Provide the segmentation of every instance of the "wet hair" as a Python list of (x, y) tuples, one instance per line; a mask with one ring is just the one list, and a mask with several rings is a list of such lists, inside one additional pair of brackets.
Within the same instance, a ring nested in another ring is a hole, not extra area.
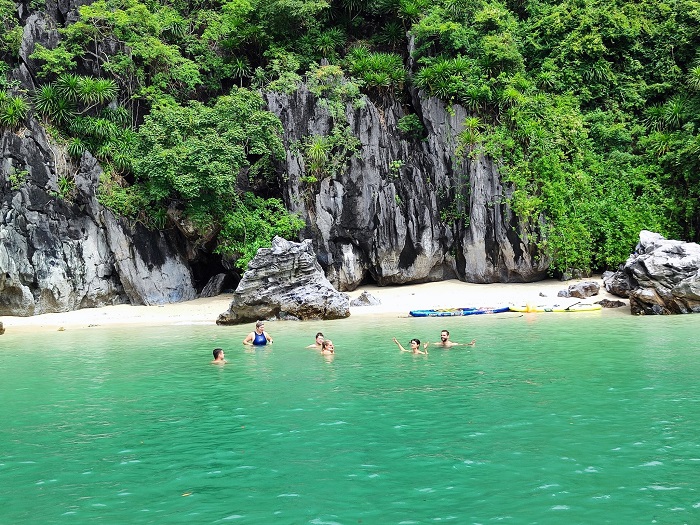
[(222, 352), (223, 354), (223, 349), (221, 348), (215, 348), (213, 351), (213, 355), (214, 359), (217, 359)]
[(333, 344), (331, 340), (330, 339), (326, 339), (322, 344), (322, 349), (325, 349), (329, 344)]
[(445, 332), (449, 337), (450, 333), (448, 330), (447, 330), (443, 330), (440, 332)]
[(325, 337), (323, 333), (322, 332), (318, 332), (315, 336), (315, 338), (316, 338), (320, 337), (318, 336)]
[(415, 342), (419, 347), (420, 345), (421, 344), (419, 339), (414, 338), (409, 341), (412, 342), (410, 343)]
[(256, 329), (265, 324), (266, 323), (262, 320), (258, 320), (255, 325)]

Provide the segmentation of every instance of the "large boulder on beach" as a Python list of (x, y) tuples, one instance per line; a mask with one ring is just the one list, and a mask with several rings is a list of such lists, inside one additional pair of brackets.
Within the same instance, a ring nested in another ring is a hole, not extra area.
[(583, 281), (585, 282), (576, 283), (569, 286), (567, 290), (563, 290), (558, 293), (558, 297), (574, 297), (584, 299), (598, 294), (600, 290), (600, 285), (593, 281)]
[(325, 276), (318, 262), (310, 238), (298, 244), (275, 236), (271, 248), (261, 248), (250, 262), (235, 292), (228, 310), (219, 316), (217, 324), (228, 325), (245, 323), (261, 319), (287, 318), (310, 319), (331, 319), (344, 318), (350, 315), (348, 296), (336, 290)]
[(630, 306), (632, 314), (661, 314), (700, 313), (700, 245), (676, 240), (668, 240), (657, 233), (644, 230), (640, 233), (640, 240), (633, 254), (628, 258), (621, 271), (629, 280), (632, 287), (629, 293)]

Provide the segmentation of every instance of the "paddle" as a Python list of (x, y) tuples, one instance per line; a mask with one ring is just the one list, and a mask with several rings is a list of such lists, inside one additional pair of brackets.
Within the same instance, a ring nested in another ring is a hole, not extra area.
[(581, 303), (581, 301), (579, 301), (570, 305), (566, 308), (564, 309), (567, 311), (574, 306)]

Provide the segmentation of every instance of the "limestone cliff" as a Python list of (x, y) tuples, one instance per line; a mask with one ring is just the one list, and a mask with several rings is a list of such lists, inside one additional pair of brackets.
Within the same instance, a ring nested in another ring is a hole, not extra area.
[[(329, 279), (341, 290), (351, 290), (367, 279), (381, 285), (424, 282), (455, 278), (477, 283), (534, 281), (544, 277), (550, 261), (538, 257), (537, 249), (526, 227), (521, 224), (506, 204), (508, 190), (501, 184), (497, 167), (491, 159), (485, 157), (456, 159), (456, 138), (468, 113), (457, 105), (448, 112), (444, 104), (433, 98), (426, 98), (416, 93), (417, 109), (426, 130), (426, 137), (420, 141), (403, 139), (396, 123), (405, 113), (397, 101), (390, 100), (381, 108), (366, 100), (364, 108), (356, 110), (348, 105), (346, 115), (351, 130), (361, 143), (360, 152), (351, 158), (345, 171), (337, 176), (327, 177), (312, 186), (302, 181), (305, 171), (303, 157), (289, 149), (283, 169), (285, 182), (283, 189), (288, 206), (307, 220), (305, 236), (313, 239), (316, 251)], [(267, 94), (268, 108), (282, 119), (287, 147), (308, 136), (328, 134), (332, 126), (328, 113), (307, 89), (303, 88), (291, 95)]]
[[(131, 226), (100, 205), (95, 196), (102, 170), (90, 154), (84, 154), (79, 166), (71, 166), (58, 147), (50, 145), (44, 131), (31, 120), (30, 127), (19, 133), (4, 132), (0, 139), (0, 315), (30, 315), (129, 302), (133, 304), (159, 304), (194, 299), (196, 295), (187, 261), (181, 254), (183, 242), (171, 232), (151, 232), (137, 224)], [(74, 171), (75, 188), (63, 196), (59, 187), (59, 173)]]

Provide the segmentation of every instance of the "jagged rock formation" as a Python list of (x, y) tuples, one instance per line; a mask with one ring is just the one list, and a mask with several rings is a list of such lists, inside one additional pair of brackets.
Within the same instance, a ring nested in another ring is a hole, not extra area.
[[(417, 93), (415, 99), (426, 129), (426, 139), (419, 141), (402, 139), (396, 123), (405, 114), (398, 102), (391, 99), (381, 108), (367, 100), (364, 108), (354, 110), (348, 105), (346, 115), (350, 128), (362, 145), (359, 153), (350, 159), (347, 170), (337, 176), (327, 177), (311, 186), (303, 182), (304, 168), (302, 157), (288, 150), (284, 171), (287, 177), (285, 199), (291, 209), (307, 220), (306, 236), (313, 238), (316, 251), (330, 281), (341, 290), (353, 290), (367, 279), (381, 285), (426, 282), (457, 278), (476, 283), (533, 281), (543, 279), (550, 262), (539, 255), (531, 234), (517, 219), (504, 201), (509, 191), (501, 184), (496, 165), (483, 155), (474, 160), (463, 158), (460, 165), (454, 162), (457, 139), (467, 112), (455, 104), (449, 113), (441, 101)], [(272, 93), (267, 95), (269, 109), (281, 118), (285, 132), (285, 143), (289, 145), (308, 136), (330, 134), (332, 122), (328, 113), (308, 90), (303, 87), (291, 95)]]
[(235, 292), (229, 309), (218, 317), (217, 324), (227, 325), (239, 324), (262, 319), (280, 318), (315, 319), (335, 319), (350, 316), (349, 300), (346, 295), (335, 290), (324, 274), (317, 260), (310, 239), (297, 244), (275, 236), (270, 249), (261, 248), (250, 262)]
[(31, 119), (29, 129), (19, 134), (4, 132), (0, 140), (1, 161), (0, 168), (0, 309), (0, 315), (26, 316), (50, 312), (57, 312), (129, 302), (133, 304), (160, 304), (192, 299), (196, 296), (187, 262), (178, 251), (181, 241), (168, 232), (151, 232), (139, 225), (131, 226), (116, 217), (98, 203), (95, 194), (101, 172), (96, 160), (86, 152), (74, 176), (75, 188), (69, 196), (59, 197), (59, 172), (65, 175), (73, 169), (60, 150), (50, 145), (42, 129)]
[[(639, 243), (622, 268), (621, 272), (629, 281), (632, 287), (628, 294), (632, 314), (657, 314), (700, 313), (700, 245), (676, 240), (668, 240), (656, 233), (642, 230)], [(618, 276), (618, 280), (624, 279)]]

